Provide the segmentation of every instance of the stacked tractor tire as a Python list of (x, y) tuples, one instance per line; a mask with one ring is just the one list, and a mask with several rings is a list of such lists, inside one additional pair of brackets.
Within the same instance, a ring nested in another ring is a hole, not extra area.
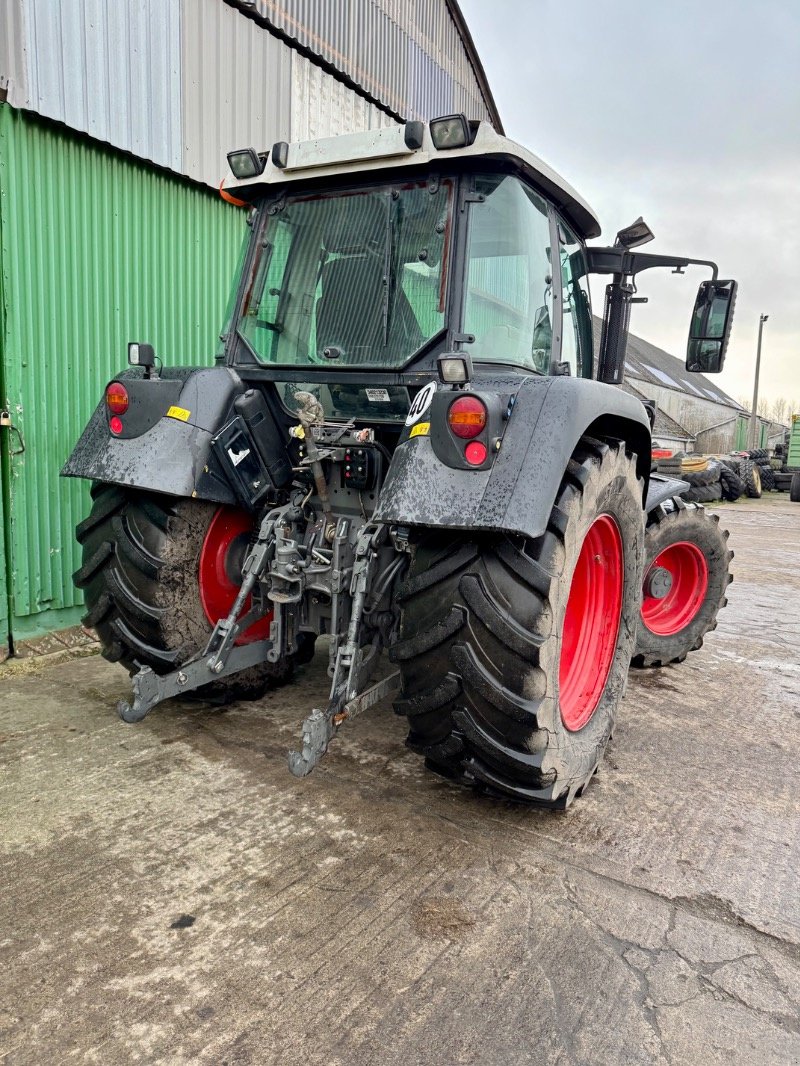
[(729, 457), (716, 458), (699, 455), (685, 455), (679, 452), (668, 458), (658, 459), (654, 466), (654, 471), (665, 476), (681, 479), (689, 483), (690, 488), (682, 497), (686, 502), (711, 503), (721, 500), (732, 502), (742, 497), (759, 498), (763, 491), (772, 491), (775, 487), (774, 473), (766, 450), (759, 449)]

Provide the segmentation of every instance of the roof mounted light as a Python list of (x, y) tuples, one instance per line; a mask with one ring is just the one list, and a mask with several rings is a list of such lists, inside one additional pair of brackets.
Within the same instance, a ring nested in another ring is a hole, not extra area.
[(620, 230), (615, 239), (615, 245), (624, 247), (628, 249), (634, 248), (654, 240), (654, 235), (641, 216), (632, 224)]
[(239, 180), (251, 179), (260, 175), (264, 170), (266, 163), (266, 156), (261, 156), (252, 147), (228, 152), (227, 157), (228, 163), (235, 178)]
[(457, 114), (433, 119), (429, 123), (431, 138), (435, 148), (439, 150), (447, 150), (467, 147), (472, 142), (472, 134), (468, 120), (463, 114)]

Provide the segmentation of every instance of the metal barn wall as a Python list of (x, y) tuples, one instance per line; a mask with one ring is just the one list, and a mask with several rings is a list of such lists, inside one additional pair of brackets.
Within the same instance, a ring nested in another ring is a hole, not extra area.
[(295, 51), (292, 55), (292, 102), (290, 139), (294, 141), (318, 138), (396, 125), (395, 120), (320, 67)]
[(494, 106), (481, 89), (479, 75), (484, 76), (476, 56), (473, 62), (463, 35), (453, 16), (460, 16), (457, 5), (442, 0), (256, 0), (230, 0), (242, 10), (252, 12), (349, 77), (359, 87), (406, 119), (426, 119), (450, 112), (465, 112), (469, 117), (499, 121)]
[(244, 212), (224, 203), (212, 192), (152, 168), (70, 132), (0, 104), (0, 264), (5, 315), (0, 354), (5, 363), (6, 390), (13, 417), (25, 437), (26, 452), (12, 460), (11, 510), (13, 630), (16, 636), (77, 621), (78, 611), (54, 617), (49, 613), (81, 603), (70, 579), (79, 562), (73, 527), (87, 512), (87, 483), (57, 477), (60, 468), (102, 394), (105, 383), (125, 365), (128, 339), (150, 340), (165, 362), (211, 364), (239, 249), (245, 232)]
[(27, 51), (25, 33), (23, 0), (0, 0), (0, 100), (5, 98), (15, 106), (26, 106), (27, 96), (27, 80), (25, 59)]
[(29, 109), (162, 166), (182, 170), (180, 21), (182, 0), (138, 0), (134, 3), (100, 0), (23, 0), (26, 87), (8, 95), (12, 106)]
[[(45, 116), (137, 156), (216, 188), (226, 169), (225, 156), (228, 150), (248, 144), (264, 150), (277, 140), (372, 128), (393, 121), (384, 107), (406, 118), (424, 118), (460, 110), (476, 118), (497, 118), (490, 95), (481, 89), (469, 49), (451, 14), (451, 0), (282, 0), (281, 4), (263, 0), (45, 0), (0, 0), (0, 86), (12, 106)], [(380, 102), (381, 108), (323, 67), (325, 63)], [(288, 45), (281, 32), (312, 53), (317, 62)]]
[(216, 187), (227, 172), (226, 152), (234, 148), (248, 146), (261, 150), (290, 137), (292, 51), (279, 39), (219, 0), (189, 0), (184, 4), (181, 27), (183, 65), (181, 84), (183, 116), (184, 151), (181, 170), (190, 177)]

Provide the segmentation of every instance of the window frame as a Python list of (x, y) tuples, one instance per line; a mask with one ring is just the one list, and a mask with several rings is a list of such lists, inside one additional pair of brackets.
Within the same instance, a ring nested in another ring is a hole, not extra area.
[[(559, 324), (558, 349), (558, 358), (554, 360), (553, 366), (555, 370), (555, 364), (562, 361), (564, 321), (564, 297), (563, 274), (561, 267), (560, 249), (562, 244), (560, 231), (563, 227), (565, 235), (570, 235), (586, 257), (586, 242), (576, 234), (572, 226), (553, 207), (551, 226), (551, 247), (558, 248), (558, 264), (557, 279), (554, 278), (554, 286), (558, 292), (558, 304), (560, 311), (557, 317)], [(594, 379), (594, 327), (590, 288), (588, 284), (588, 272), (587, 275), (586, 293), (589, 316), (589, 323), (592, 341), (589, 353), (580, 352), (581, 332), (577, 330), (577, 349), (581, 359), (581, 372), (579, 377), (583, 379)]]

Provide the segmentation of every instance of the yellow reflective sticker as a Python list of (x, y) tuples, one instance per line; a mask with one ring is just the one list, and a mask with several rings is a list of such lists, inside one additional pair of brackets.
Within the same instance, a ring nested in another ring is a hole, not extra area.
[(414, 425), (411, 429), (409, 434), (409, 438), (413, 438), (413, 437), (429, 435), (430, 431), (430, 422), (421, 422)]
[(190, 411), (177, 406), (171, 406), (166, 413), (166, 417), (170, 417), (184, 422), (188, 421), (191, 412)]

